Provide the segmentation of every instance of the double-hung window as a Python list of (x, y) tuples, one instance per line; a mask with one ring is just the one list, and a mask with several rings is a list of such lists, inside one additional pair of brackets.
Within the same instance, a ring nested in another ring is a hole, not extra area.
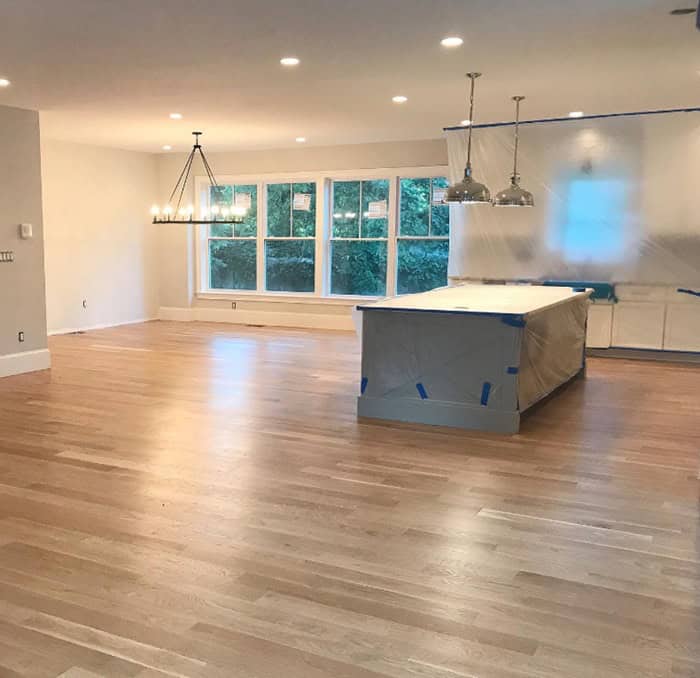
[(209, 285), (211, 289), (242, 290), (255, 290), (257, 286), (257, 184), (242, 185), (232, 184), (215, 186), (210, 187), (210, 209), (217, 210), (229, 205), (243, 206), (248, 210), (243, 222), (239, 224), (214, 224), (209, 226), (207, 249), (209, 256)]
[(266, 185), (265, 285), (266, 291), (303, 292), (313, 292), (315, 287), (316, 188), (316, 182), (301, 182), (297, 183), (271, 183)]
[(448, 183), (438, 168), (387, 170), (289, 175), (228, 177), (222, 185), (211, 187), (201, 177), (197, 194), (201, 210), (221, 210), (232, 205), (247, 208), (242, 224), (218, 223), (198, 228), (199, 292), (233, 291), (276, 295), (293, 294), (320, 297), (375, 297), (426, 291), (447, 284), (447, 267), (449, 246), (449, 207), (441, 202)]
[(436, 178), (400, 178), (399, 183), (399, 214), (396, 244), (397, 266), (396, 290), (398, 294), (421, 292), (446, 285), (449, 245), (449, 206), (441, 203), (448, 183), (445, 177)]
[(387, 287), (388, 229), (390, 183), (388, 179), (345, 181), (332, 181), (330, 249), (330, 294), (336, 295), (385, 296)]

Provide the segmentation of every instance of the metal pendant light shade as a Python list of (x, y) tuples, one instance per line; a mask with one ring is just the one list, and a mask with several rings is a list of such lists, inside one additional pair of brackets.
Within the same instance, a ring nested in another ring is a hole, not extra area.
[(534, 207), (534, 197), (530, 192), (520, 187), (516, 180), (511, 180), (511, 185), (507, 188), (499, 192), (494, 199), (493, 204), (496, 207)]
[(519, 132), (519, 114), (520, 102), (526, 97), (520, 96), (514, 96), (512, 100), (516, 102), (516, 110), (515, 133), (513, 173), (511, 177), (511, 185), (498, 193), (492, 202), (495, 207), (534, 207), (534, 197), (530, 192), (519, 186), (520, 176), (517, 169), (518, 152)]
[(480, 77), (481, 73), (472, 72), (467, 74), (467, 78), (471, 80), (470, 91), (470, 105), (469, 118), (470, 122), (468, 138), (467, 159), (464, 176), (462, 180), (450, 185), (446, 192), (444, 202), (454, 204), (486, 204), (491, 202), (491, 197), (489, 189), (483, 184), (475, 180), (472, 175), (471, 157), (472, 139), (472, 132), (474, 124), (474, 98), (475, 82), (476, 78)]
[(471, 175), (471, 168), (466, 169), (464, 178), (460, 181), (454, 184), (450, 185), (445, 194), (445, 203), (473, 204), (489, 203), (491, 198), (489, 189), (483, 184), (474, 180)]

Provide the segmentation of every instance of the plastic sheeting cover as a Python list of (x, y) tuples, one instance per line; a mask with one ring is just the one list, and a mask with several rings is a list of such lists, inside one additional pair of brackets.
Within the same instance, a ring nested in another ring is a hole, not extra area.
[(528, 319), (524, 332), (521, 350), (518, 389), (519, 410), (523, 411), (550, 393), (560, 385), (568, 381), (582, 369), (584, 358), (588, 299), (577, 299), (549, 309)]
[[(700, 113), (672, 113), (614, 118), (527, 124), (521, 127), (519, 161), (522, 186), (535, 194), (535, 208), (493, 208), (487, 205), (452, 206), (449, 275), (453, 278), (590, 280), (699, 287), (700, 283), (700, 212), (696, 207), (697, 181), (700, 169)], [(474, 177), (488, 185), (493, 194), (508, 185), (513, 151), (513, 130), (512, 126), (475, 129), (473, 139)], [(467, 130), (447, 131), (450, 180), (460, 179), (464, 171)]]
[[(583, 365), (588, 295), (559, 288), (477, 285), (467, 285), (380, 301), (364, 307), (362, 369), (362, 396), (376, 399), (437, 401), (447, 404), (460, 404), (472, 408), (489, 408), (505, 411), (522, 411), (579, 372)], [(507, 308), (523, 315), (500, 315)], [(515, 318), (525, 318), (522, 324), (508, 322)], [(468, 305), (478, 310), (458, 311)], [(483, 314), (488, 308), (494, 309), (494, 314)]]

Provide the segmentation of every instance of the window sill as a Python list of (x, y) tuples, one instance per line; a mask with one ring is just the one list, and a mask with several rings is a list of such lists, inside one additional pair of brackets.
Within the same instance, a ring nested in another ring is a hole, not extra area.
[(289, 304), (306, 304), (335, 305), (351, 307), (356, 305), (380, 300), (384, 297), (346, 296), (322, 296), (288, 293), (262, 293), (245, 291), (225, 290), (221, 291), (207, 290), (195, 294), (197, 299), (227, 301), (244, 301)]

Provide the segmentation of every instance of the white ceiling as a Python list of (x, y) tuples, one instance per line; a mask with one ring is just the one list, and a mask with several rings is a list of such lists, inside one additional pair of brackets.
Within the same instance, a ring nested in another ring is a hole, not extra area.
[[(465, 118), (466, 70), (483, 70), (477, 93), (477, 121), (510, 119), (512, 94), (525, 94), (524, 117), (558, 116), (574, 109), (594, 113), (697, 105), (700, 82), (700, 33), (694, 29), (695, 16), (670, 17), (669, 10), (694, 4), (694, 0), (245, 0), (0, 0), (0, 76), (12, 80), (12, 87), (0, 90), (0, 103), (41, 110), (44, 136), (114, 147), (159, 151), (164, 143), (182, 151), (190, 145), (190, 130), (198, 128), (207, 133), (203, 140), (210, 149), (294, 147), (297, 135), (316, 145), (436, 138), (443, 128)], [(448, 50), (439, 45), (441, 37), (455, 34), (465, 38), (464, 47)], [(293, 71), (279, 66), (280, 57), (292, 54), (303, 60)], [(390, 98), (405, 93), (409, 103), (396, 106)], [(183, 121), (168, 120), (173, 110), (184, 114)]]

